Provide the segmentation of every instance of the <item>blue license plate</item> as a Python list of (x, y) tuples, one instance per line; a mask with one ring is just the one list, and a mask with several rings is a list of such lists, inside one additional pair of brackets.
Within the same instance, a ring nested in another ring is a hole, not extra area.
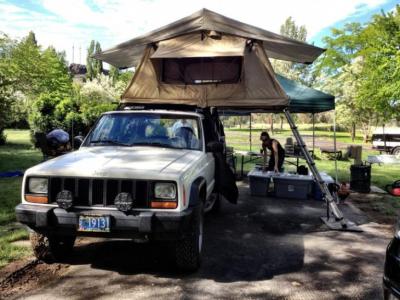
[(79, 224), (78, 231), (93, 232), (110, 232), (110, 217), (108, 216), (96, 216), (82, 215), (80, 216), (79, 217)]

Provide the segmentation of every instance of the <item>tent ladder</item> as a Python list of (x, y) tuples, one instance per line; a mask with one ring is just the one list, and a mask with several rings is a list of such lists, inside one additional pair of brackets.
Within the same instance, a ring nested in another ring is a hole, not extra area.
[[(313, 158), (309, 152), (305, 143), (302, 138), (292, 117), (288, 109), (284, 109), (284, 112), (293, 134), (309, 167), (316, 181), (319, 186), (325, 200), (327, 204), (327, 216), (321, 218), (326, 225), (331, 229), (338, 230), (361, 231), (354, 223), (349, 221), (344, 218), (342, 213), (336, 204), (332, 195), (329, 190), (327, 185), (322, 178), (317, 168)], [(332, 214), (334, 218), (331, 217), (331, 212)]]

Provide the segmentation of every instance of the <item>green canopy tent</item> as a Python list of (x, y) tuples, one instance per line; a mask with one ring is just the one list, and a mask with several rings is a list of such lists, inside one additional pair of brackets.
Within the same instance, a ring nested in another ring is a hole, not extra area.
[[(281, 85), (288, 96), (290, 101), (289, 106), (290, 111), (294, 113), (311, 113), (312, 117), (313, 129), (312, 144), (313, 152), (315, 149), (315, 113), (325, 112), (335, 109), (335, 98), (333, 95), (327, 94), (315, 89), (308, 87), (297, 82), (289, 79), (278, 74), (276, 74), (278, 81)], [(334, 151), (336, 151), (336, 139), (334, 142)]]
[(276, 74), (276, 78), (283, 88), (285, 92), (288, 96), (290, 101), (289, 106), (289, 110), (293, 113), (317, 113), (329, 111), (335, 109), (335, 98), (333, 95), (327, 94), (315, 89), (308, 87), (293, 80), (287, 78), (280, 75)]
[[(289, 98), (289, 110), (293, 113), (312, 113), (313, 129), (313, 152), (315, 147), (315, 119), (314, 117), (315, 113), (319, 113), (329, 111), (335, 109), (335, 98), (334, 96), (306, 86), (293, 80), (287, 78), (278, 74), (275, 74), (278, 81)], [(250, 110), (246, 111), (240, 110), (223, 110), (222, 115), (248, 115), (250, 118), (250, 148), (251, 146), (251, 130), (252, 132), (251, 123), (251, 113), (259, 111), (255, 110)], [(264, 110), (258, 112), (266, 112)]]
[[(309, 87), (280, 75), (279, 74), (275, 74), (278, 81), (289, 98), (289, 111), (295, 113), (311, 113), (313, 125), (312, 146), (313, 152), (315, 149), (315, 113), (319, 113), (329, 111), (335, 109), (335, 98), (334, 96)], [(246, 111), (240, 110), (223, 110), (222, 115), (247, 115), (250, 119), (249, 125), (250, 129), (249, 137), (250, 147), (251, 152), (252, 134), (252, 124), (251, 113), (255, 113), (259, 111), (251, 110)], [(336, 152), (336, 121), (334, 116), (334, 151)], [(335, 156), (335, 178), (337, 183), (337, 166), (336, 155)]]

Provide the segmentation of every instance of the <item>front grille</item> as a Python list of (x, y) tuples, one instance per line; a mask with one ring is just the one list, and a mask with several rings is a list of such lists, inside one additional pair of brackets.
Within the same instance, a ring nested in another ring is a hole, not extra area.
[(49, 197), (50, 202), (56, 202), (56, 197), (59, 192), (63, 190), (69, 190), (74, 196), (73, 206), (95, 206), (110, 207), (114, 206), (114, 200), (117, 195), (122, 192), (130, 193), (133, 197), (134, 201), (134, 208), (149, 208), (149, 201), (152, 191), (151, 186), (151, 182), (142, 180), (118, 179), (102, 179), (58, 177), (51, 177), (49, 180)]

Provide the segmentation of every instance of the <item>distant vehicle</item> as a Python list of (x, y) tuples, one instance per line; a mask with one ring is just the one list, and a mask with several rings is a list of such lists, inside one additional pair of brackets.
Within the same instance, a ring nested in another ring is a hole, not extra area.
[(385, 261), (383, 281), (384, 298), (385, 300), (396, 299), (400, 299), (400, 237), (400, 225), (398, 222), (396, 229), (395, 235), (389, 244), (387, 248)]
[(382, 150), (382, 151), (386, 151), (392, 154), (400, 154), (400, 128), (380, 128), (375, 130), (372, 136), (372, 141), (373, 149)]

